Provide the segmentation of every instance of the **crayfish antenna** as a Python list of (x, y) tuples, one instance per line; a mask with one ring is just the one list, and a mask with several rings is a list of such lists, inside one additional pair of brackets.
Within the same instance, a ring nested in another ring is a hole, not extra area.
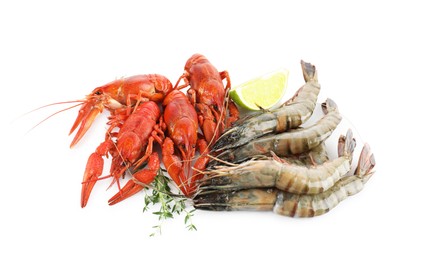
[(84, 100), (74, 100), (70, 101), (67, 101), (57, 102), (41, 106), (31, 110), (31, 111), (26, 112), (17, 118), (19, 118), (23, 117), (29, 114), (44, 108), (52, 106), (66, 104), (77, 103), (81, 103), (68, 108), (62, 110), (57, 112), (58, 113), (80, 105), (86, 101)]
[(23, 114), (16, 119), (14, 121), (27, 115), (38, 110), (51, 106), (56, 105), (73, 103), (80, 102), (80, 103), (61, 110), (55, 112), (40, 121), (35, 125), (27, 131), (27, 133), (31, 132), (31, 131), (44, 122), (59, 113), (63, 112), (81, 105), (84, 101), (79, 100), (77, 101), (71, 101), (59, 102), (46, 105), (39, 107)]

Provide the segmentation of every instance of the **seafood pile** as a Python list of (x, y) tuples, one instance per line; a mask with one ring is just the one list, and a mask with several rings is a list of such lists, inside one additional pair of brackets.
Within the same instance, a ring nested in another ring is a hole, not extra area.
[[(85, 207), (96, 182), (101, 179), (112, 178), (112, 184), (117, 184), (119, 192), (109, 199), (109, 205), (113, 205), (137, 193), (153, 181), (162, 163), (174, 183), (185, 196), (191, 197), (197, 189), (197, 184), (201, 177), (200, 171), (204, 170), (209, 160), (208, 154), (209, 148), (225, 129), (238, 119), (239, 112), (236, 106), (227, 95), (231, 85), (227, 71), (219, 72), (203, 55), (195, 54), (186, 63), (184, 72), (174, 86), (165, 76), (156, 74), (138, 75), (120, 79), (96, 88), (83, 100), (77, 101), (82, 103), (79, 113), (71, 129), (70, 134), (79, 128), (71, 144), (71, 148), (77, 144), (91, 126), (95, 118), (105, 109), (109, 111), (108, 126), (104, 140), (89, 157), (83, 178), (81, 197), (81, 207)], [(109, 175), (102, 177), (104, 162), (103, 156), (112, 158)], [(132, 177), (122, 188), (119, 181), (127, 172), (131, 173)], [(161, 161), (157, 151), (161, 149)], [(188, 87), (186, 93), (180, 91)], [(160, 149), (154, 149), (154, 145), (158, 145)], [(225, 78), (228, 85), (222, 84)], [(183, 84), (177, 85), (182, 80)]]
[(341, 122), (341, 115), (335, 102), (328, 98), (322, 105), (323, 117), (312, 126), (300, 128), (300, 126), (309, 119), (315, 108), (320, 88), (315, 67), (309, 63), (301, 62), (305, 83), (290, 100), (277, 109), (257, 114), (246, 120), (235, 124), (220, 137), (211, 150), (215, 157), (210, 163), (199, 186), (199, 190), (194, 200), (195, 208), (214, 210), (271, 210), (280, 215), (303, 217), (312, 217), (326, 213), (347, 197), (355, 194), (362, 190), (364, 185), (372, 175), (375, 161), (368, 144), (364, 144), (355, 173), (350, 175), (354, 150), (356, 143), (351, 130), (339, 137), (338, 148), (338, 158), (329, 160), (324, 142)]
[[(82, 182), (81, 207), (86, 207), (94, 186), (101, 179), (112, 178), (111, 185), (117, 184), (119, 192), (108, 200), (109, 205), (113, 205), (137, 193), (152, 183), (164, 164), (166, 174), (183, 196), (191, 199), (195, 208), (211, 210), (270, 210), (282, 215), (305, 217), (320, 215), (335, 207), (340, 201), (360, 191), (372, 175), (375, 161), (368, 144), (364, 144), (356, 170), (352, 169), (353, 152), (357, 144), (350, 129), (338, 139), (338, 158), (330, 160), (325, 143), (342, 120), (337, 104), (331, 98), (322, 103), (323, 117), (313, 125), (306, 127), (301, 126), (313, 115), (320, 90), (315, 65), (301, 61), (305, 83), (292, 98), (276, 109), (264, 110), (240, 119), (239, 109), (229, 96), (231, 82), (227, 71), (219, 72), (202, 54), (195, 54), (187, 60), (182, 74), (174, 85), (165, 76), (157, 74), (138, 75), (120, 79), (96, 88), (80, 102), (81, 107), (69, 134), (77, 130), (70, 147), (75, 146), (85, 134), (97, 116), (105, 110), (109, 111), (108, 126), (104, 140), (88, 158)], [(103, 176), (104, 157), (111, 157), (110, 173)], [(132, 178), (122, 187), (120, 181), (128, 172)]]

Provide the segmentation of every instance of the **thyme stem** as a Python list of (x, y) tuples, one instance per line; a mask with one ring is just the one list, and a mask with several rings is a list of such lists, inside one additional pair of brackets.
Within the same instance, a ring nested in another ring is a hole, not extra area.
[(142, 212), (148, 211), (151, 204), (153, 205), (157, 204), (161, 206), (158, 211), (152, 212), (152, 214), (158, 215), (159, 224), (153, 226), (154, 232), (149, 235), (154, 236), (157, 234), (161, 234), (162, 229), (162, 225), (166, 219), (173, 218), (175, 214), (179, 215), (183, 212), (185, 214), (184, 223), (189, 231), (197, 230), (195, 225), (193, 224), (192, 219), (195, 209), (187, 210), (186, 206), (187, 198), (180, 194), (173, 193), (169, 184), (173, 182), (169, 177), (164, 174), (164, 170), (160, 169), (153, 182), (149, 187), (145, 187), (146, 191), (145, 200), (145, 205)]

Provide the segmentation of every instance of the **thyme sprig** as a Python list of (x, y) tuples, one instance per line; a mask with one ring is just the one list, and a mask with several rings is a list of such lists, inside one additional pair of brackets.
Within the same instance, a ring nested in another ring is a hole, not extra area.
[(159, 210), (152, 213), (158, 216), (159, 224), (153, 226), (154, 232), (149, 235), (154, 236), (157, 234), (161, 234), (163, 224), (166, 219), (170, 219), (174, 217), (174, 214), (180, 215), (181, 213), (185, 213), (184, 223), (189, 231), (197, 230), (195, 225), (193, 224), (192, 219), (195, 209), (187, 210), (187, 198), (180, 194), (176, 194), (172, 192), (170, 184), (172, 181), (169, 177), (164, 174), (164, 170), (160, 169), (150, 187), (146, 187), (145, 204), (143, 211), (144, 212), (149, 210), (149, 206), (157, 204), (159, 205)]

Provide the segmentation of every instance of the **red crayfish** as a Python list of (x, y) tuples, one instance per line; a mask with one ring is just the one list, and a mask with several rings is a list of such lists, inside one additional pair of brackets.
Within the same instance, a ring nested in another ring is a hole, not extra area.
[[(230, 78), (227, 71), (219, 72), (209, 61), (206, 57), (200, 54), (195, 54), (185, 63), (185, 72), (178, 80), (176, 84), (177, 88), (180, 89), (190, 86), (187, 93), (192, 103), (198, 111), (200, 124), (207, 141), (213, 145), (223, 131), (239, 118), (239, 112), (236, 106), (227, 95), (231, 87)], [(181, 79), (185, 82), (183, 85), (177, 86)], [(224, 87), (223, 81), (225, 78), (228, 84)]]
[[(70, 134), (79, 128), (71, 143), (71, 147), (77, 144), (91, 126), (95, 118), (105, 109), (109, 111), (108, 123), (109, 127), (104, 140), (89, 157), (83, 177), (81, 197), (81, 206), (85, 207), (96, 181), (109, 177), (113, 178), (111, 185), (116, 183), (120, 191), (109, 200), (109, 204), (113, 205), (133, 195), (152, 182), (160, 167), (159, 154), (153, 149), (154, 143), (160, 145), (162, 161), (169, 175), (185, 196), (191, 197), (196, 190), (197, 183), (208, 162), (208, 149), (225, 129), (238, 119), (238, 109), (229, 98), (230, 80), (227, 71), (219, 72), (203, 55), (195, 54), (187, 61), (183, 75), (179, 78), (175, 86), (164, 76), (156, 74), (140, 75), (119, 79), (95, 89), (84, 100), (77, 117), (71, 129)], [(104, 157), (112, 156), (112, 162), (109, 175), (101, 177), (103, 171)], [(132, 178), (121, 188), (119, 180), (128, 171), (132, 173)], [(186, 95), (179, 90), (189, 86)], [(183, 79), (185, 84), (178, 86), (179, 81)], [(223, 84), (222, 79), (227, 79), (227, 86)], [(197, 151), (199, 155), (195, 161)]]

